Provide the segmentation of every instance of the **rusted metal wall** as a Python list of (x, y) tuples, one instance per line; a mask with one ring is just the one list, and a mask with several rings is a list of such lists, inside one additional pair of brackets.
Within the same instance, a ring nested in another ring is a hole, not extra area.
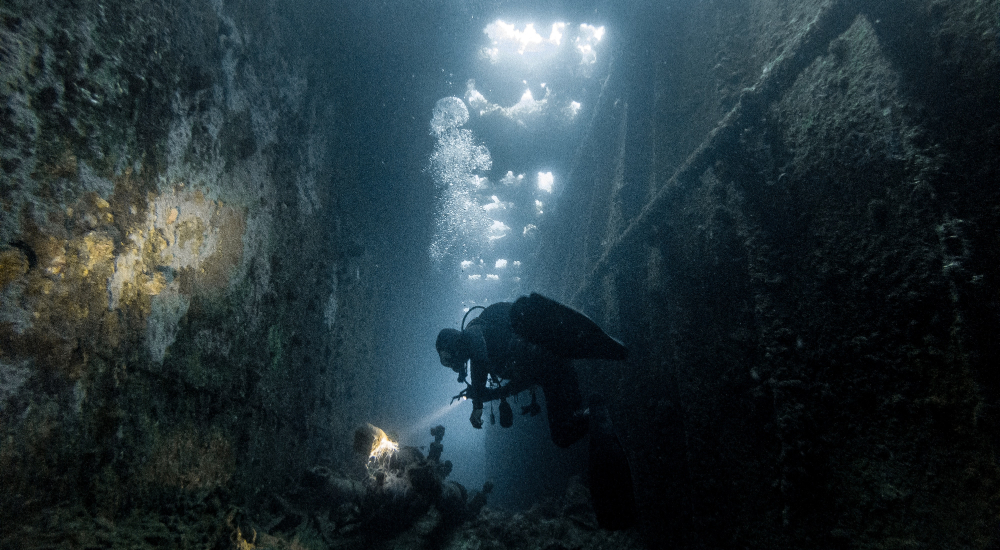
[[(208, 2), (15, 2), (0, 5), (0, 61), (3, 73), (0, 271), (0, 517), (6, 541), (30, 546), (37, 535), (57, 546), (69, 530), (89, 531), (95, 518), (112, 522), (136, 510), (210, 510), (224, 526), (225, 505), (265, 506), (267, 496), (319, 461), (335, 461), (350, 451), (344, 443), (373, 402), (363, 375), (371, 369), (372, 250), (338, 203), (357, 183), (340, 130), (344, 123), (309, 70), (286, 6)], [(180, 544), (177, 532), (154, 539)], [(49, 522), (51, 531), (33, 530), (38, 521)]]
[[(612, 413), (632, 456), (645, 532), (651, 542), (687, 547), (987, 547), (996, 533), (998, 471), (994, 460), (997, 396), (995, 335), (998, 325), (997, 211), (998, 65), (996, 2), (761, 2), (696, 2), (637, 25), (648, 53), (624, 52), (611, 79), (625, 80), (638, 63), (656, 72), (652, 101), (636, 100), (628, 86), (613, 88), (577, 163), (575, 209), (559, 227), (569, 251), (544, 250), (556, 277), (538, 277), (538, 287), (586, 311), (625, 339), (634, 351), (627, 364), (591, 363), (581, 368), (588, 386), (612, 393)], [(646, 167), (631, 173), (641, 181), (621, 180), (620, 159)], [(620, 190), (642, 185), (632, 200)]]

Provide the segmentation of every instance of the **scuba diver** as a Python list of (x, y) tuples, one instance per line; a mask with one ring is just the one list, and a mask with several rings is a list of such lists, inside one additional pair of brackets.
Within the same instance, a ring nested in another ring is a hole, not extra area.
[[(512, 420), (506, 398), (537, 386), (541, 387), (545, 397), (551, 437), (556, 446), (566, 448), (585, 435), (588, 428), (588, 415), (584, 406), (572, 360), (585, 358), (623, 360), (627, 358), (627, 348), (604, 332), (599, 326), (583, 314), (546, 297), (534, 293), (513, 303), (501, 302), (488, 306), (462, 330), (444, 329), (438, 333), (436, 347), (441, 363), (457, 373), (459, 382), (467, 382), (466, 362), (471, 363), (471, 384), (457, 396), (471, 399), (474, 407), (469, 421), (477, 429), (482, 427), (483, 403), (496, 400), (501, 400), (501, 426), (508, 427)], [(540, 409), (533, 394), (532, 403), (523, 409), (522, 414), (537, 414)]]
[[(635, 509), (631, 476), (627, 457), (615, 434), (603, 399), (593, 396), (585, 406), (572, 360), (577, 359), (626, 360), (629, 351), (622, 343), (607, 334), (585, 314), (536, 293), (516, 299), (515, 303), (499, 302), (484, 308), (481, 314), (466, 325), (463, 317), (462, 330), (443, 328), (437, 336), (436, 347), (441, 363), (458, 374), (458, 382), (469, 384), (455, 399), (466, 397), (474, 403), (469, 422), (477, 429), (481, 429), (484, 402), (500, 400), (500, 422), (502, 427), (511, 427), (514, 415), (506, 398), (531, 389), (531, 404), (522, 408), (522, 414), (537, 415), (540, 411), (534, 391), (535, 386), (541, 387), (544, 395), (551, 439), (559, 447), (566, 448), (590, 433), (590, 480), (595, 509), (601, 526), (610, 529), (626, 528), (635, 520)], [(467, 383), (466, 363), (471, 364), (471, 383)]]

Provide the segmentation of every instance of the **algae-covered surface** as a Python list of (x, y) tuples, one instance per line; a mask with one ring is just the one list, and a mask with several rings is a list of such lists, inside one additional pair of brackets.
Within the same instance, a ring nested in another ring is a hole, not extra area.
[[(265, 63), (286, 47), (287, 33), (249, 22), (269, 15), (268, 7), (235, 16), (218, 3), (7, 2), (0, 8), (3, 82), (2, 211), (0, 226), (0, 388), (0, 477), (5, 488), (0, 507), (6, 544), (73, 547), (191, 545), (231, 538), (225, 520), (229, 509), (285, 482), (285, 469), (309, 463), (338, 430), (348, 432), (357, 420), (350, 413), (329, 417), (334, 395), (353, 382), (351, 370), (336, 365), (365, 360), (365, 351), (337, 344), (367, 330), (366, 313), (346, 306), (367, 294), (361, 286), (338, 284), (339, 270), (364, 271), (366, 259), (358, 252), (349, 258), (336, 252), (356, 245), (362, 236), (340, 231), (330, 194), (317, 190), (315, 182), (331, 173), (332, 159), (315, 153), (338, 122), (309, 117), (311, 98), (294, 63)], [(299, 152), (305, 160), (289, 171), (281, 156)], [(329, 373), (313, 384), (297, 385), (299, 377), (317, 377), (320, 371)], [(278, 453), (272, 449), (297, 445), (300, 454)], [(301, 428), (312, 414), (315, 428)]]

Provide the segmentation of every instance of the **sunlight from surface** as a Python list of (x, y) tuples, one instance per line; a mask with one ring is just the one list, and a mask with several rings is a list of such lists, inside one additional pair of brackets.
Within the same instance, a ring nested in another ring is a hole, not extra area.
[(524, 178), (524, 174), (519, 174), (516, 177), (512, 171), (508, 171), (505, 176), (501, 179), (500, 183), (506, 186), (514, 186), (520, 184)]
[(475, 89), (475, 81), (470, 79), (467, 84), (466, 100), (472, 108), (479, 111), (480, 116), (485, 115), (489, 110), (491, 106), (486, 98), (479, 91)]
[(543, 191), (550, 193), (552, 193), (553, 189), (554, 177), (552, 172), (538, 172), (538, 188)]
[[(525, 89), (517, 102), (507, 107), (491, 102), (483, 93), (478, 90), (474, 79), (467, 80), (465, 99), (474, 114), (479, 117), (485, 117), (495, 114), (501, 115), (515, 122), (520, 126), (526, 128), (536, 128), (547, 121), (568, 123), (572, 121), (581, 110), (583, 104), (574, 100), (569, 100), (562, 94), (555, 92), (544, 83), (538, 85), (545, 91), (542, 99), (536, 99), (530, 88)], [(504, 179), (502, 183), (513, 183), (513, 180)]]
[(499, 19), (487, 25), (484, 31), (490, 39), (491, 44), (482, 51), (484, 56), (492, 62), (497, 62), (503, 57), (514, 55), (523, 56), (527, 54), (551, 54), (556, 52), (561, 44), (567, 24), (562, 22), (557, 22), (553, 24), (547, 38), (541, 35), (535, 28), (534, 23), (528, 23), (521, 30), (511, 23), (507, 23)]
[(527, 89), (522, 95), (518, 103), (509, 108), (507, 114), (512, 118), (523, 118), (523, 116), (539, 112), (547, 105), (547, 99), (535, 100), (530, 89)]
[(597, 62), (597, 50), (605, 35), (605, 27), (582, 23), (573, 31), (566, 22), (554, 22), (549, 30), (543, 29), (541, 33), (536, 28), (535, 23), (515, 24), (498, 19), (485, 27), (483, 31), (489, 39), (489, 44), (481, 49), (480, 56), (493, 64), (504, 62), (524, 63), (532, 65), (559, 57), (564, 50), (563, 44), (571, 42), (579, 63), (587, 74), (587, 68)]
[(500, 200), (496, 195), (492, 195), (489, 203), (482, 206), (483, 209), (487, 211), (501, 210), (505, 209), (507, 205)]
[[(607, 67), (604, 53), (610, 41), (603, 26), (571, 21), (516, 19), (506, 15), (483, 26), (480, 43), (470, 52), (477, 62), (472, 72), (447, 82), (455, 96), (442, 98), (434, 107), (430, 127), (436, 143), (427, 168), (435, 183), (437, 198), (435, 235), (429, 253), (436, 266), (462, 267), (453, 274), (461, 282), (465, 303), (489, 304), (522, 294), (521, 277), (531, 272), (530, 253), (545, 233), (542, 214), (550, 215), (569, 182), (560, 180), (558, 189), (554, 179), (575, 139), (584, 129), (581, 115), (596, 97), (593, 76)], [(503, 170), (492, 174), (494, 147)]]
[(595, 27), (587, 24), (581, 24), (579, 34), (574, 41), (575, 49), (581, 54), (581, 64), (586, 65), (591, 65), (596, 63), (597, 57), (595, 46), (602, 40), (605, 30), (603, 26), (599, 27)]
[(494, 220), (492, 224), (489, 229), (489, 239), (492, 241), (498, 240), (506, 236), (510, 229), (510, 227), (498, 220)]

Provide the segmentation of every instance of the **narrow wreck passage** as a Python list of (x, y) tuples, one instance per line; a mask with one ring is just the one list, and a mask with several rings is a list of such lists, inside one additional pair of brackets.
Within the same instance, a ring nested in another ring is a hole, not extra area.
[[(1000, 280), (1000, 156), (1000, 1), (887, 0), (528, 2), (497, 0), (422, 2), (163, 0), (154, 2), (9, 0), (0, 5), (0, 482), (0, 548), (994, 548), (1000, 545), (998, 487)], [(434, 348), (440, 329), (466, 329), (487, 307), (536, 292), (583, 313), (628, 349), (628, 357), (575, 359), (554, 383), (486, 403), (476, 429), (473, 396)], [(561, 449), (551, 406), (563, 397), (550, 390), (577, 380), (583, 400), (566, 412), (591, 430)], [(632, 481), (596, 476), (599, 441), (620, 443)], [(606, 523), (600, 504), (607, 491), (617, 492), (628, 522)]]

